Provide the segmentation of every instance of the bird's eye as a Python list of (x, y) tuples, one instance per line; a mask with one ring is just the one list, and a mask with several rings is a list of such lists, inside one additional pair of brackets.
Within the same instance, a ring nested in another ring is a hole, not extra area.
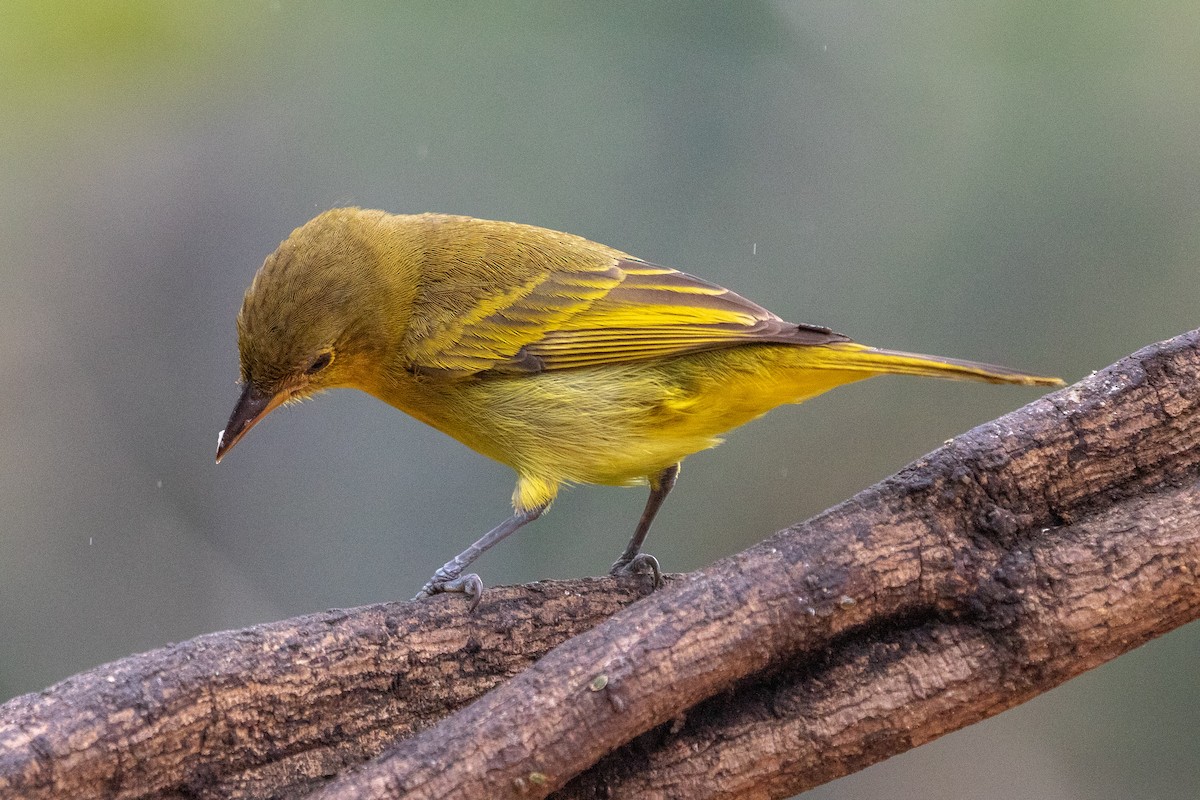
[(306, 374), (311, 375), (315, 374), (326, 368), (332, 362), (332, 353), (328, 351), (324, 351), (315, 357), (305, 370)]

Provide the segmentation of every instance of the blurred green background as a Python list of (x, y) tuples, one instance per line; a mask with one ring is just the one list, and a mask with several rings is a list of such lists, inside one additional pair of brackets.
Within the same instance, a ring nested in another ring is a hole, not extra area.
[[(1076, 379), (1142, 346), (1200, 325), (1200, 6), (1194, 3), (950, 2), (527, 3), (57, 2), (9, 0), (0, 10), (0, 463), (0, 701), (108, 660), (198, 634), (322, 609), (409, 597), (435, 568), (507, 513), (511, 473), (364, 395), (344, 392), (271, 416), (218, 469), (212, 452), (238, 391), (234, 317), (253, 271), (284, 236), (324, 208), (345, 204), (512, 219), (571, 231), (720, 282), (794, 320), (827, 324), (871, 344), (999, 362)], [(812, 798), (1193, 798), (1200, 790), (1200, 631), (1192, 625), (1004, 715), (811, 793)], [(887, 378), (836, 391), (799, 408), (782, 408), (689, 462), (648, 546), (672, 570), (694, 570), (847, 497), (963, 430), (1034, 399), (1037, 390)], [(553, 512), (477, 564), (488, 584), (603, 573), (622, 547), (645, 499), (642, 490), (579, 487), (561, 496)]]

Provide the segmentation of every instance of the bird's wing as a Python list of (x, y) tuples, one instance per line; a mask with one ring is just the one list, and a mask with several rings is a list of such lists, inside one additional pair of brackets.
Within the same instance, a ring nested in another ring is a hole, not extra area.
[(632, 362), (752, 343), (826, 344), (849, 339), (826, 328), (788, 323), (766, 309), (722, 287), (679, 271), (628, 257), (546, 270), (514, 287), (507, 287), (470, 307), (439, 315), (441, 323), (408, 346), (414, 369), (423, 373), (458, 375), (482, 373), (514, 374)]

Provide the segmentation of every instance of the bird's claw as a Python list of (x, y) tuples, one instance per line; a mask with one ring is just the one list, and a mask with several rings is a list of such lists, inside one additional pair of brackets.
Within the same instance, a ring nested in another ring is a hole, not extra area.
[(484, 590), (483, 582), (477, 574), (471, 573), (456, 577), (445, 575), (439, 570), (412, 600), (420, 600), (439, 593), (462, 593), (468, 601), (468, 611), (472, 611), (479, 603)]
[(659, 563), (654, 556), (647, 553), (640, 553), (628, 560), (621, 559), (614, 563), (610, 569), (609, 574), (615, 576), (643, 575), (648, 574), (653, 575), (653, 585), (655, 589), (661, 588), (664, 584)]

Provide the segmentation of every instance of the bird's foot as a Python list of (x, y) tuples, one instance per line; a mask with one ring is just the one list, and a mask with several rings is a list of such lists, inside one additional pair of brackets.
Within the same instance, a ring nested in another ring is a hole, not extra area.
[(614, 563), (610, 569), (609, 574), (613, 576), (624, 576), (649, 574), (653, 576), (653, 585), (655, 589), (661, 588), (664, 584), (660, 567), (658, 560), (652, 555), (645, 553), (639, 553), (629, 559), (623, 558)]
[(472, 611), (478, 604), (482, 596), (484, 586), (480, 577), (474, 573), (458, 576), (450, 575), (440, 568), (412, 600), (420, 600), (439, 593), (462, 593), (468, 601), (468, 611)]

